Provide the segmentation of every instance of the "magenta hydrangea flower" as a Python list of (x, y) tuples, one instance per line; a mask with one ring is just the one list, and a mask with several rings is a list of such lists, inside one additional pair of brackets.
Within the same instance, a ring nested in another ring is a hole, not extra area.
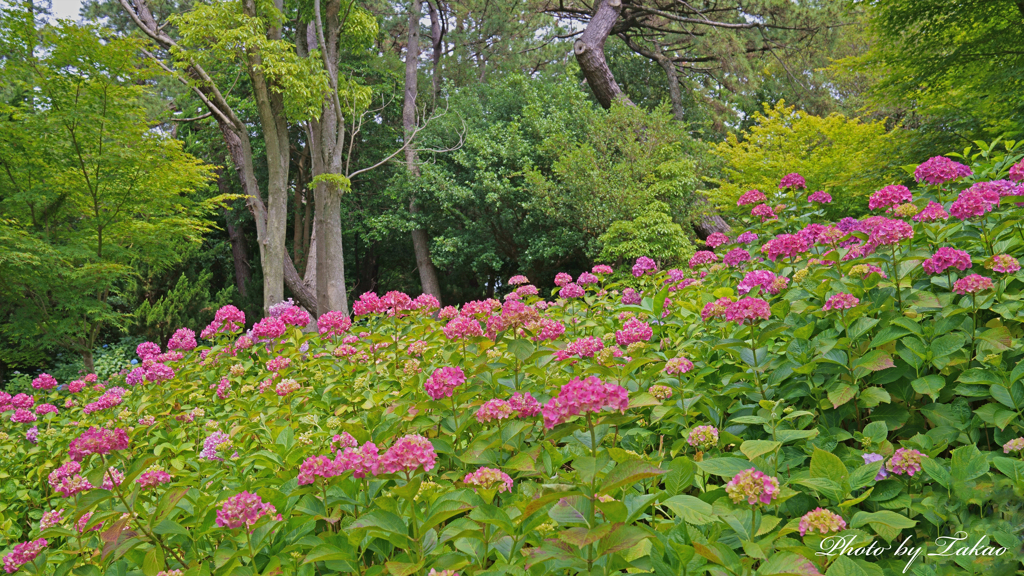
[(921, 222), (925, 222), (944, 221), (948, 219), (949, 215), (941, 205), (933, 201), (930, 201), (926, 208), (912, 218), (914, 221)]
[(250, 529), (262, 516), (273, 516), (277, 513), (274, 506), (265, 502), (256, 494), (248, 492), (242, 492), (227, 499), (216, 512), (216, 524), (223, 528), (236, 529), (245, 526)]
[(808, 203), (828, 204), (832, 202), (832, 197), (829, 193), (822, 191), (818, 191), (809, 195), (808, 199)]
[(657, 271), (657, 265), (653, 259), (645, 256), (641, 256), (636, 261), (632, 268), (631, 272), (634, 277), (640, 277), (646, 274), (650, 274)]
[(16, 423), (28, 423), (36, 421), (37, 419), (36, 415), (30, 410), (22, 408), (17, 408), (11, 416), (10, 421)]
[(1024, 437), (1019, 437), (1009, 441), (1003, 445), (1004, 454), (1008, 454), (1012, 452), (1019, 452), (1024, 451)]
[(572, 281), (572, 276), (569, 274), (564, 272), (560, 272), (556, 274), (554, 282), (555, 285), (560, 287), (564, 286)]
[(749, 232), (744, 232), (739, 235), (736, 240), (736, 243), (741, 244), (749, 244), (757, 241), (759, 237), (756, 233), (747, 231)]
[(971, 257), (967, 252), (947, 247), (940, 247), (933, 256), (923, 261), (922, 266), (926, 272), (932, 275), (943, 274), (950, 268), (954, 268), (963, 271), (972, 267)]
[(727, 297), (722, 297), (715, 301), (707, 303), (702, 309), (701, 316), (704, 322), (714, 318), (724, 317), (728, 306), (734, 301)]
[(11, 552), (4, 556), (3, 562), (5, 571), (10, 574), (18, 571), (22, 566), (31, 562), (37, 557), (39, 553), (47, 547), (48, 543), (46, 539), (36, 539), (38, 540), (23, 542), (15, 545)]
[(731, 302), (725, 306), (725, 316), (727, 320), (735, 322), (742, 325), (748, 321), (768, 319), (771, 315), (770, 308), (767, 302), (758, 298), (744, 298), (735, 302)]
[(716, 262), (718, 261), (718, 256), (711, 251), (698, 251), (689, 259), (689, 267), (692, 269), (704, 265)]
[(653, 330), (650, 325), (636, 318), (632, 318), (625, 323), (622, 330), (615, 331), (616, 344), (625, 347), (635, 342), (648, 341), (653, 337)]
[(54, 388), (57, 386), (57, 381), (50, 375), (46, 373), (41, 373), (39, 376), (32, 380), (31, 384), (32, 388), (37, 389), (46, 390)]
[(694, 368), (694, 364), (687, 358), (680, 356), (667, 360), (664, 370), (665, 374), (670, 375), (679, 375), (687, 373)]
[(757, 190), (749, 190), (740, 197), (737, 202), (737, 206), (743, 206), (753, 204), (760, 204), (766, 202), (767, 198), (763, 193)]
[(486, 467), (481, 467), (475, 472), (466, 475), (464, 479), (464, 483), (476, 488), (487, 489), (497, 489), (498, 492), (511, 492), (513, 482), (510, 476), (500, 470)]
[(380, 465), (380, 456), (377, 446), (371, 442), (366, 442), (361, 448), (350, 447), (345, 449), (344, 452), (339, 451), (336, 458), (336, 464), (341, 471), (353, 471), (353, 477), (359, 479), (364, 478), (368, 475), (377, 475)]
[(57, 414), (59, 413), (59, 409), (55, 405), (47, 403), (36, 405), (34, 409), (36, 415), (39, 416), (50, 413)]
[(711, 248), (715, 248), (718, 246), (725, 244), (729, 242), (728, 236), (723, 233), (716, 232), (709, 235), (705, 241), (706, 245)]
[(172, 477), (169, 473), (161, 469), (153, 469), (140, 474), (136, 481), (143, 489), (153, 487), (170, 482)]
[(10, 404), (15, 408), (31, 408), (35, 403), (34, 396), (22, 393), (18, 393), (10, 399)]
[(279, 338), (285, 333), (287, 327), (284, 321), (279, 318), (273, 317), (266, 317), (255, 324), (251, 331), (252, 337), (259, 340), (271, 340)]
[(869, 199), (869, 209), (874, 210), (882, 208), (886, 208), (891, 210), (895, 206), (912, 201), (912, 197), (911, 193), (907, 187), (902, 185), (890, 185), (882, 188), (871, 195)]
[(569, 283), (562, 287), (559, 292), (559, 295), (564, 298), (580, 298), (584, 297), (585, 293), (584, 289), (579, 285), (575, 283)]
[(344, 471), (337, 459), (333, 460), (327, 456), (320, 455), (308, 457), (300, 466), (299, 473), (297, 477), (297, 482), (299, 486), (311, 484), (318, 478), (322, 478), (326, 480), (337, 476), (343, 473)]
[(719, 439), (719, 432), (714, 426), (708, 425), (703, 425), (692, 428), (687, 437), (687, 443), (690, 445), (706, 451), (713, 447), (717, 446)]
[(95, 427), (91, 427), (78, 437), (71, 441), (68, 451), (69, 457), (76, 462), (80, 462), (87, 457), (94, 454), (104, 455), (116, 450), (128, 449), (129, 441), (126, 431), (122, 429), (111, 430)]
[(167, 345), (168, 350), (176, 350), (189, 351), (197, 347), (197, 343), (195, 333), (191, 329), (185, 328), (180, 328), (174, 332)]
[(413, 473), (420, 467), (425, 471), (430, 471), (435, 467), (437, 456), (432, 445), (428, 439), (420, 435), (412, 434), (401, 438), (392, 445), (380, 459), (380, 468), (386, 473), (395, 473), (400, 472)]
[(145, 377), (147, 381), (157, 383), (169, 380), (173, 378), (175, 374), (174, 370), (170, 367), (160, 363), (153, 363), (144, 367), (145, 369)]
[(915, 179), (919, 182), (927, 182), (934, 185), (938, 185), (964, 177), (969, 176), (973, 174), (972, 170), (967, 166), (954, 161), (944, 156), (937, 156), (931, 158), (917, 167), (914, 173)]
[(753, 468), (737, 473), (725, 486), (726, 491), (733, 503), (739, 503), (745, 500), (750, 506), (766, 505), (779, 496), (779, 484), (777, 478), (769, 476)]
[(140, 360), (146, 360), (159, 355), (162, 353), (160, 346), (152, 342), (143, 342), (137, 346), (136, 353)]
[(597, 275), (612, 274), (613, 270), (611, 266), (602, 264), (597, 264), (592, 269), (592, 273)]
[(329, 311), (319, 317), (317, 323), (318, 329), (318, 333), (323, 337), (329, 338), (342, 335), (350, 329), (352, 322), (348, 316), (339, 311)]
[(474, 337), (483, 336), (484, 333), (479, 321), (471, 317), (461, 315), (449, 321), (443, 329), (445, 336), (450, 340), (460, 340)]
[(992, 210), (996, 204), (990, 201), (981, 193), (973, 189), (969, 189), (961, 192), (956, 200), (952, 204), (949, 211), (952, 216), (964, 221), (977, 217), (981, 217)]
[(751, 211), (751, 215), (759, 217), (761, 222), (765, 222), (767, 220), (776, 219), (777, 217), (771, 208), (766, 204), (762, 203), (754, 207)]
[(552, 398), (542, 409), (545, 427), (551, 429), (571, 417), (587, 413), (598, 413), (604, 410), (617, 410), (624, 413), (628, 406), (628, 393), (625, 388), (615, 385), (602, 383), (597, 377), (591, 376), (584, 379), (574, 378), (562, 387), (557, 397)]
[(814, 510), (805, 514), (801, 519), (799, 525), (799, 531), (801, 536), (805, 536), (807, 532), (813, 533), (816, 531), (823, 535), (844, 530), (847, 526), (842, 517), (828, 510), (819, 507)]
[(766, 254), (769, 259), (773, 261), (783, 257), (793, 259), (801, 253), (808, 251), (809, 247), (808, 240), (800, 235), (788, 234), (781, 234), (767, 241), (762, 248), (762, 253)]
[(775, 281), (776, 276), (773, 272), (765, 270), (755, 270), (747, 273), (737, 286), (737, 292), (741, 295), (747, 294), (752, 290), (759, 287), (767, 291), (769, 286)]
[(604, 343), (600, 338), (593, 336), (588, 336), (573, 341), (568, 344), (564, 350), (555, 351), (555, 357), (561, 360), (565, 360), (571, 357), (588, 358), (592, 357), (598, 352), (604, 349)]
[(997, 254), (990, 259), (986, 264), (986, 268), (990, 269), (996, 272), (1007, 274), (1014, 274), (1020, 270), (1021, 266), (1018, 260), (1009, 254)]
[(498, 421), (510, 418), (515, 411), (509, 401), (498, 399), (493, 399), (484, 403), (477, 411), (475, 415), (478, 422), (487, 423), (497, 420)]
[(364, 292), (353, 305), (353, 314), (356, 316), (362, 316), (386, 311), (387, 306), (378, 296), (375, 292)]
[(517, 418), (531, 418), (541, 413), (541, 406), (537, 400), (529, 393), (524, 393), (516, 392), (509, 400), (510, 407), (515, 411)]
[(586, 285), (595, 284), (599, 282), (598, 277), (592, 273), (588, 272), (584, 272), (580, 274), (577, 280), (577, 284), (582, 285)]
[(1021, 160), (1009, 169), (1009, 179), (1015, 182), (1024, 182), (1024, 159)]
[(868, 244), (875, 247), (895, 244), (903, 240), (912, 238), (914, 234), (913, 226), (905, 221), (893, 219), (881, 218), (874, 221), (874, 227), (869, 236)]
[(623, 305), (637, 305), (641, 303), (642, 299), (642, 294), (638, 292), (632, 288), (626, 288), (622, 294), (622, 301), (621, 299)]
[(455, 388), (461, 385), (466, 381), (466, 377), (463, 371), (460, 367), (442, 367), (436, 369), (428, 380), (424, 384), (425, 390), (432, 399), (437, 400), (450, 397), (453, 395)]
[(964, 295), (969, 294), (975, 294), (982, 291), (988, 290), (993, 288), (993, 283), (991, 279), (977, 274), (972, 274), (968, 276), (960, 279), (955, 282), (953, 288), (954, 292)]
[(829, 298), (823, 307), (823, 311), (839, 311), (853, 308), (859, 304), (859, 299), (852, 295), (847, 293), (839, 293)]
[(806, 183), (804, 178), (798, 173), (789, 173), (782, 178), (778, 186), (779, 190), (790, 189), (802, 189), (806, 188)]
[(898, 448), (893, 455), (886, 463), (886, 469), (890, 472), (897, 475), (906, 475), (913, 476), (922, 470), (921, 464), (921, 458), (928, 457), (916, 450), (912, 449)]
[(736, 248), (729, 251), (723, 258), (723, 263), (731, 267), (736, 267), (745, 262), (749, 261), (751, 257), (748, 251), (741, 248)]

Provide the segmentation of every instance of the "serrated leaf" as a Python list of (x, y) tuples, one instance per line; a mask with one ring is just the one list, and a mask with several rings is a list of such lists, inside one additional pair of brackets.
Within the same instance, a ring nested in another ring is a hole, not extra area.
[(762, 455), (772, 452), (782, 445), (781, 442), (762, 440), (747, 440), (742, 443), (740, 447), (740, 452), (744, 454), (748, 459), (752, 460)]
[(666, 471), (654, 466), (640, 460), (633, 460), (620, 463), (606, 476), (602, 483), (599, 494), (606, 494), (620, 487), (634, 484), (644, 479), (665, 474)]
[(713, 506), (695, 497), (686, 495), (679, 495), (668, 499), (660, 504), (668, 508), (678, 516), (688, 523), (699, 525), (709, 524), (715, 521), (715, 516), (713, 512)]
[(945, 379), (938, 375), (928, 375), (911, 381), (911, 385), (915, 391), (920, 394), (929, 396), (934, 401), (937, 399), (939, 394), (946, 384)]

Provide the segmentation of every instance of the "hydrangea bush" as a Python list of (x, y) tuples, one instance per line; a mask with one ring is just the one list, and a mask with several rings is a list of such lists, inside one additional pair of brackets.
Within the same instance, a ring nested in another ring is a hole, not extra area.
[(866, 219), (821, 222), (827, 192), (805, 190), (803, 178), (789, 173), (779, 185), (797, 200), (769, 207), (760, 191), (739, 199), (751, 214), (733, 234), (716, 236), (681, 269), (663, 270), (654, 258), (639, 258), (624, 284), (604, 265), (576, 278), (561, 272), (552, 294), (540, 294), (525, 276), (514, 276), (505, 297), (441, 309), (431, 296), (363, 294), (352, 318), (330, 312), (310, 331), (308, 314), (286, 301), (246, 332), (243, 313), (226, 306), (200, 334), (182, 328), (165, 345), (143, 343), (136, 368), (102, 381), (94, 375), (66, 383), (41, 374), (30, 393), (0, 394), (1, 555), (6, 572), (99, 575), (217, 574), (600, 574), (827, 575), (904, 573), (907, 557), (818, 554), (839, 536), (854, 550), (909, 542), (922, 547), (961, 533), (972, 555), (919, 556), (912, 567), (916, 574), (1011, 573), (1020, 559), (1024, 481), (1024, 367), (1021, 349), (1024, 166), (1007, 164), (998, 175), (945, 158), (921, 164), (915, 189), (880, 187)]

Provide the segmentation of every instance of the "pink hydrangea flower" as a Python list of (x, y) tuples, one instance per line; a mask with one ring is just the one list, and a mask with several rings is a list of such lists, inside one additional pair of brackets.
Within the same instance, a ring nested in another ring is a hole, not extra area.
[(687, 358), (680, 356), (667, 360), (664, 370), (665, 374), (670, 375), (679, 375), (687, 373), (694, 368), (694, 364)]
[(749, 244), (757, 241), (759, 236), (755, 233), (747, 231), (749, 232), (744, 232), (739, 235), (736, 240), (736, 243), (741, 244)]
[(54, 388), (57, 386), (57, 381), (50, 375), (46, 373), (41, 373), (39, 376), (32, 380), (31, 384), (32, 388), (37, 389), (46, 390)]
[(487, 423), (497, 420), (498, 421), (509, 418), (513, 415), (514, 410), (510, 402), (500, 399), (493, 399), (484, 403), (477, 411), (475, 415), (478, 422)]
[(625, 347), (635, 342), (648, 341), (653, 337), (653, 330), (650, 325), (636, 318), (632, 318), (625, 323), (622, 330), (615, 331), (616, 344)]
[(766, 204), (762, 203), (754, 207), (751, 211), (751, 215), (759, 217), (761, 222), (765, 222), (767, 220), (776, 219), (777, 217), (771, 208)]
[(523, 275), (515, 275), (508, 279), (508, 284), (513, 285), (528, 284), (529, 282), (528, 278)]
[(853, 308), (859, 304), (859, 299), (852, 295), (847, 293), (839, 293), (829, 298), (823, 307), (823, 311), (838, 311)]
[(819, 507), (814, 510), (805, 514), (801, 519), (799, 525), (799, 531), (801, 536), (805, 536), (807, 532), (813, 533), (816, 531), (823, 535), (834, 532), (838, 532), (846, 528), (846, 523), (841, 516), (823, 508)]
[(576, 340), (569, 343), (565, 349), (555, 352), (555, 357), (561, 360), (565, 360), (571, 357), (576, 356), (580, 358), (589, 358), (593, 356), (604, 348), (604, 344), (601, 339), (593, 336), (588, 336)]
[(145, 367), (145, 376), (147, 381), (157, 383), (169, 380), (173, 378), (175, 374), (174, 370), (170, 367), (160, 363), (153, 363)]
[(22, 566), (33, 561), (39, 553), (47, 547), (48, 543), (46, 539), (36, 539), (38, 540), (23, 542), (15, 545), (11, 552), (4, 556), (3, 562), (5, 571), (9, 573), (17, 572)]
[(291, 363), (291, 358), (284, 356), (278, 356), (268, 361), (266, 368), (269, 372), (277, 372), (283, 369), (288, 367)]
[(180, 328), (174, 332), (168, 343), (168, 350), (178, 350), (189, 351), (197, 347), (197, 343), (195, 333), (191, 329), (185, 328)]
[(954, 283), (953, 290), (959, 294), (975, 294), (982, 291), (988, 290), (993, 288), (993, 283), (991, 279), (977, 274), (972, 274), (964, 278), (958, 280)]
[(376, 313), (384, 312), (388, 306), (373, 292), (364, 292), (353, 305), (353, 314), (356, 316), (361, 316)]
[(424, 383), (424, 387), (427, 393), (432, 399), (437, 400), (450, 397), (453, 395), (455, 388), (461, 385), (466, 381), (466, 377), (462, 369), (458, 367), (442, 367), (436, 369), (428, 380)]
[(101, 487), (106, 490), (113, 490), (115, 486), (120, 486), (124, 479), (124, 473), (118, 469), (111, 466), (104, 474)]
[(140, 474), (136, 481), (143, 489), (153, 487), (170, 482), (171, 480), (171, 475), (166, 471), (159, 469), (153, 469)]
[(412, 305), (414, 309), (423, 312), (431, 312), (440, 308), (440, 303), (436, 297), (430, 294), (423, 293), (412, 301)]
[(162, 353), (160, 346), (152, 342), (143, 342), (137, 346), (136, 353), (140, 360), (146, 360), (159, 355)]
[(377, 475), (380, 465), (380, 458), (377, 446), (371, 442), (367, 442), (361, 448), (350, 447), (345, 449), (344, 452), (339, 451), (336, 458), (336, 463), (341, 471), (353, 471), (353, 477), (359, 479), (364, 478), (368, 475)]
[(832, 198), (830, 194), (823, 191), (818, 191), (811, 194), (808, 198), (808, 202), (811, 203), (828, 204), (832, 202)]
[(527, 324), (525, 328), (534, 334), (532, 340), (536, 342), (554, 340), (560, 337), (565, 331), (565, 327), (558, 321), (548, 318), (540, 318)]
[(510, 476), (500, 470), (491, 468), (481, 467), (475, 472), (466, 475), (464, 479), (465, 484), (479, 488), (486, 489), (497, 489), (498, 492), (511, 492), (513, 482)]
[(891, 473), (898, 475), (906, 475), (913, 476), (922, 470), (921, 464), (921, 458), (928, 457), (916, 450), (912, 449), (898, 448), (893, 455), (886, 463), (886, 469)]
[(68, 451), (69, 457), (78, 462), (93, 454), (104, 455), (116, 450), (128, 449), (129, 441), (126, 431), (122, 429), (111, 430), (95, 427), (91, 427), (78, 437), (71, 441)]
[(292, 306), (285, 308), (280, 314), (279, 319), (288, 325), (301, 327), (305, 327), (311, 322), (311, 318), (308, 312), (297, 306)]
[(274, 389), (277, 395), (283, 397), (299, 390), (302, 386), (294, 379), (290, 378), (286, 378), (277, 383)]
[(57, 414), (59, 413), (59, 409), (55, 405), (47, 403), (36, 405), (35, 410), (35, 415), (40, 416), (50, 413)]
[(751, 468), (738, 474), (726, 484), (726, 491), (731, 500), (737, 504), (745, 500), (750, 506), (766, 505), (779, 496), (779, 484), (777, 478), (769, 476), (753, 468)]
[(709, 235), (705, 241), (706, 245), (711, 248), (716, 248), (716, 247), (729, 242), (728, 236), (723, 233), (716, 232)]
[(297, 482), (299, 486), (311, 484), (318, 478), (329, 479), (338, 476), (344, 472), (338, 461), (322, 455), (308, 457), (300, 466), (299, 473), (297, 478)]
[(923, 261), (922, 266), (927, 273), (933, 275), (945, 273), (950, 268), (956, 268), (961, 271), (963, 271), (972, 267), (971, 257), (967, 252), (947, 247), (940, 247), (933, 256)]
[(509, 400), (509, 404), (516, 413), (517, 418), (530, 418), (535, 416), (541, 412), (541, 406), (537, 400), (529, 393), (524, 393), (516, 392)]
[(973, 189), (969, 189), (961, 192), (956, 200), (952, 204), (949, 211), (952, 216), (962, 220), (968, 220), (977, 217), (981, 217), (992, 210), (996, 204), (988, 201), (983, 194)]
[(706, 322), (710, 319), (715, 318), (724, 317), (728, 306), (734, 302), (727, 297), (722, 297), (715, 301), (707, 303), (702, 309), (701, 316), (704, 322)]
[(1009, 170), (1009, 179), (1015, 182), (1024, 182), (1024, 158), (1021, 161), (1012, 166)]
[(12, 397), (9, 402), (15, 408), (31, 408), (35, 403), (34, 396), (20, 393)]
[(459, 315), (458, 309), (453, 306), (445, 306), (440, 310), (438, 314), (438, 318), (442, 320), (449, 320), (454, 318)]
[(989, 262), (986, 263), (986, 267), (996, 272), (1008, 274), (1014, 274), (1020, 270), (1021, 268), (1019, 261), (1009, 254), (997, 254), (991, 258)]
[(620, 386), (602, 383), (597, 377), (591, 376), (584, 379), (574, 378), (562, 387), (557, 397), (552, 398), (542, 409), (545, 427), (551, 429), (573, 416), (589, 413), (598, 413), (604, 410), (617, 410), (623, 413), (628, 407), (628, 391)]
[(868, 244), (875, 247), (895, 244), (903, 240), (912, 238), (914, 234), (912, 225), (904, 221), (893, 219), (881, 218), (874, 221), (874, 227), (870, 233)]
[(17, 408), (11, 416), (10, 421), (16, 423), (28, 423), (36, 421), (37, 419), (36, 415), (30, 410), (22, 408)]
[(621, 299), (623, 305), (637, 305), (641, 303), (642, 299), (642, 294), (638, 292), (632, 288), (626, 288), (622, 294), (622, 301)]
[(766, 254), (769, 259), (773, 261), (784, 257), (793, 259), (801, 253), (808, 251), (809, 245), (807, 239), (798, 235), (790, 234), (781, 234), (766, 242), (761, 251)]
[(484, 332), (479, 322), (471, 317), (461, 315), (449, 321), (443, 329), (445, 336), (450, 340), (460, 340), (473, 337), (483, 336)]
[(602, 264), (597, 264), (592, 269), (592, 273), (597, 275), (612, 274), (613, 270), (610, 266)]
[(561, 272), (556, 274), (554, 282), (556, 286), (564, 286), (572, 281), (572, 276), (565, 272)]
[(564, 298), (580, 298), (584, 297), (585, 293), (584, 289), (579, 285), (575, 283), (569, 283), (562, 287), (559, 292), (559, 295)]
[(218, 455), (218, 452), (225, 452), (231, 448), (232, 443), (230, 437), (226, 433), (219, 431), (215, 431), (206, 437), (203, 443), (203, 448), (199, 455), (200, 459), (215, 461), (223, 461), (223, 458)]
[(279, 338), (284, 335), (287, 327), (285, 322), (282, 319), (274, 317), (266, 317), (255, 324), (251, 331), (252, 337), (259, 340), (271, 340)]
[(912, 198), (911, 192), (906, 186), (898, 185), (890, 185), (882, 188), (871, 195), (869, 199), (869, 209), (874, 210), (884, 208), (891, 209), (896, 206), (907, 202), (911, 202)]
[(412, 434), (401, 438), (392, 445), (380, 459), (380, 468), (386, 473), (395, 473), (400, 472), (413, 473), (420, 467), (425, 471), (430, 471), (435, 467), (437, 456), (432, 445), (428, 439), (420, 435)]
[(1003, 445), (1004, 454), (1008, 454), (1012, 452), (1019, 452), (1024, 451), (1024, 437), (1019, 437), (1009, 441)]
[(597, 276), (589, 272), (584, 272), (580, 274), (577, 280), (577, 284), (582, 285), (586, 285), (595, 284), (599, 282), (599, 280)]
[(250, 529), (262, 516), (273, 516), (277, 513), (275, 507), (268, 503), (263, 502), (258, 495), (248, 492), (242, 492), (227, 499), (216, 512), (216, 524), (223, 528), (236, 529), (245, 526)]
[(641, 256), (636, 261), (632, 268), (631, 272), (634, 277), (640, 277), (646, 274), (651, 274), (657, 271), (657, 265), (653, 259), (645, 256)]
[(745, 262), (749, 261), (751, 257), (748, 251), (741, 248), (736, 248), (729, 251), (723, 258), (723, 263), (731, 267), (736, 267)]
[(771, 313), (770, 308), (767, 302), (758, 298), (744, 298), (726, 305), (725, 316), (727, 320), (743, 324), (748, 321), (759, 320), (765, 320), (769, 318)]
[(691, 269), (718, 261), (718, 256), (712, 252), (708, 251), (697, 251), (689, 261), (689, 266)]
[(749, 190), (740, 197), (737, 202), (737, 206), (743, 206), (753, 204), (760, 204), (766, 202), (767, 198), (763, 193), (757, 190)]
[(648, 388), (648, 392), (655, 398), (663, 401), (671, 398), (673, 394), (673, 391), (671, 387), (663, 385), (653, 385)]
[(944, 156), (937, 156), (931, 158), (917, 167), (914, 174), (915, 178), (918, 182), (927, 182), (934, 185), (942, 184), (950, 181), (969, 176), (973, 174), (972, 170), (967, 166), (954, 161)]
[(45, 530), (52, 527), (60, 525), (63, 521), (63, 516), (64, 508), (57, 510), (50, 510), (43, 515), (40, 521), (40, 530)]
[(737, 286), (737, 292), (741, 295), (747, 294), (752, 290), (759, 287), (767, 291), (777, 277), (773, 272), (765, 270), (755, 270), (747, 273)]
[(342, 335), (350, 329), (352, 322), (348, 316), (339, 311), (329, 311), (319, 317), (317, 323), (318, 329), (318, 333), (323, 337), (329, 338)]
[(515, 294), (521, 297), (536, 296), (540, 293), (537, 287), (531, 284), (527, 284), (518, 287), (514, 293)]
[(781, 191), (788, 188), (797, 189), (801, 189), (806, 188), (806, 183), (804, 178), (798, 173), (789, 173), (782, 178), (778, 186)]
[(944, 221), (948, 219), (949, 215), (940, 204), (933, 201), (930, 201), (926, 208), (912, 218), (914, 221), (923, 222)]
[(708, 425), (703, 425), (692, 428), (687, 437), (687, 443), (691, 446), (697, 447), (702, 450), (707, 450), (717, 445), (719, 440), (719, 432), (714, 426)]

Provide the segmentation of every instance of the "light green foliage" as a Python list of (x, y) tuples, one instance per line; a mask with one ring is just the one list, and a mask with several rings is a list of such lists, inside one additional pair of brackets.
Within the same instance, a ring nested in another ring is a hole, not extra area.
[[(719, 188), (708, 193), (723, 210), (737, 211), (736, 201), (746, 190), (757, 189), (768, 195), (770, 205), (783, 200), (778, 189), (780, 175), (797, 172), (807, 180), (807, 193), (824, 190), (832, 195), (834, 201), (826, 207), (826, 214), (833, 218), (864, 212), (867, 197), (880, 187), (878, 183), (894, 178), (895, 171), (888, 156), (899, 144), (899, 134), (887, 131), (883, 121), (864, 122), (837, 114), (821, 117), (805, 113), (780, 101), (774, 106), (765, 105), (763, 114), (757, 115), (755, 124), (739, 135), (732, 134), (714, 149), (725, 163), (725, 178), (719, 182)], [(806, 202), (802, 195), (789, 201)]]
[(210, 284), (212, 274), (204, 273), (192, 282), (183, 273), (173, 288), (154, 302), (144, 301), (134, 310), (135, 332), (143, 335), (153, 341), (162, 343), (167, 341), (176, 329), (183, 327), (201, 328), (212, 320), (216, 309), (230, 302), (232, 289), (226, 288), (213, 295)]
[(534, 190), (534, 203), (547, 215), (591, 238), (600, 236), (616, 221), (630, 219), (643, 212), (655, 201), (665, 202), (673, 213), (684, 217), (693, 200), (697, 182), (693, 152), (696, 147), (664, 107), (649, 112), (634, 106), (616, 104), (608, 111), (595, 110), (589, 113), (587, 132), (581, 142), (575, 143), (564, 137), (557, 137), (547, 144), (560, 152), (550, 176), (534, 170), (530, 175)]
[[(104, 326), (123, 327), (125, 314), (110, 303), (133, 278), (139, 265), (158, 272), (180, 261), (187, 245), (198, 243), (211, 224), (205, 217), (225, 199), (219, 195), (203, 201), (192, 195), (210, 179), (211, 168), (182, 150), (182, 143), (152, 128), (145, 107), (152, 71), (139, 58), (137, 41), (100, 38), (96, 30), (67, 24), (38, 31), (41, 44), (33, 49), (28, 43), (1, 64), (0, 81), (5, 87), (0, 126), (0, 215), (0, 307), (3, 311), (0, 336), (5, 342), (4, 362), (27, 363), (55, 345), (87, 354)], [(31, 37), (23, 28), (34, 24), (17, 20), (21, 8), (3, 9), (3, 35)]]
[(614, 222), (600, 239), (603, 247), (597, 261), (630, 265), (641, 256), (651, 257), (662, 267), (684, 266), (687, 261), (694, 253), (694, 248), (680, 226), (668, 214), (669, 207), (664, 203), (656, 201), (643, 213), (633, 220), (626, 220)]

